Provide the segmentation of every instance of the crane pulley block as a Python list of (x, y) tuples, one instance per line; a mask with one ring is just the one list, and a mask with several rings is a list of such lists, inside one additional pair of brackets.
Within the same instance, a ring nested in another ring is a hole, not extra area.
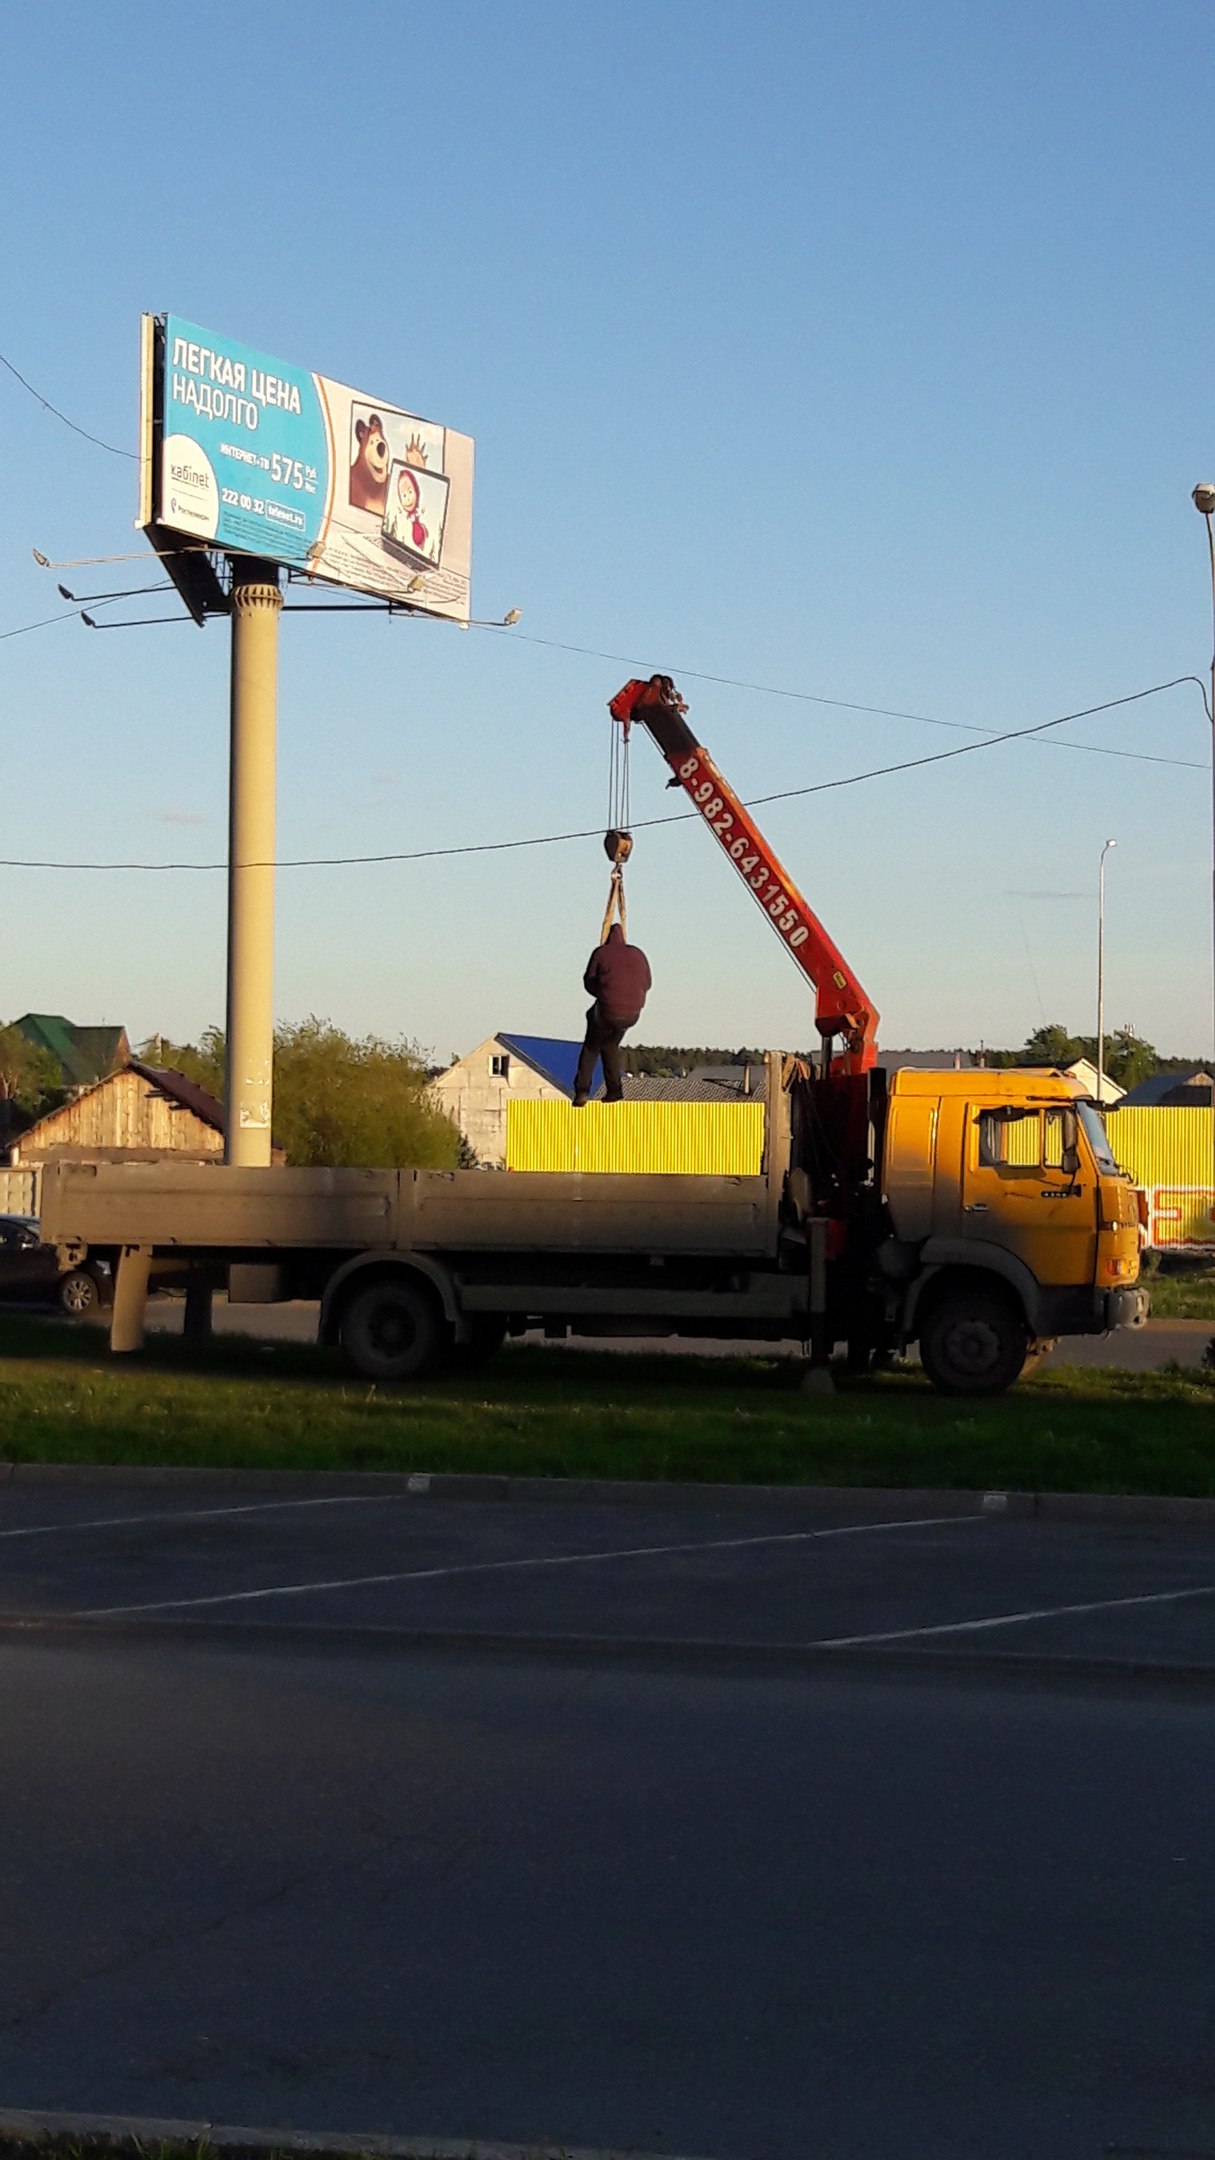
[(626, 739), (639, 705), (647, 707), (647, 720), (652, 719), (655, 708), (680, 715), (686, 712), (687, 707), (670, 676), (656, 674), (647, 679), (631, 678), (608, 704), (611, 717), (623, 725)]

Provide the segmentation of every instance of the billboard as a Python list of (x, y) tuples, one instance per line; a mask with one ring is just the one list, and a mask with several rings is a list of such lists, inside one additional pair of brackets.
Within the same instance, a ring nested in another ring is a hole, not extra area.
[(145, 453), (140, 522), (161, 545), (163, 533), (177, 533), (213, 549), (260, 557), (333, 583), (465, 623), (469, 620), (474, 440), (399, 406), (281, 361), (170, 315), (145, 326), (145, 351), (151, 354), (153, 381), (145, 402)]

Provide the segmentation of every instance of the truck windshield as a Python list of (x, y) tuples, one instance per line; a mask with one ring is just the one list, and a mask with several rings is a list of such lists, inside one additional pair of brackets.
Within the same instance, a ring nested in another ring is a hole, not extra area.
[(1093, 1153), (1098, 1169), (1107, 1174), (1120, 1173), (1120, 1167), (1112, 1152), (1103, 1122), (1095, 1106), (1089, 1103), (1081, 1103), (1077, 1106), (1080, 1121)]

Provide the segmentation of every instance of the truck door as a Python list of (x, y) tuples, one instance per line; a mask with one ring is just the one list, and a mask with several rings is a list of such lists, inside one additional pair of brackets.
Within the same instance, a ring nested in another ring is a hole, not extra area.
[[(1093, 1282), (1096, 1263), (1096, 1184), (1086, 1148), (1067, 1158), (1069, 1140), (1074, 1145), (1075, 1119), (1062, 1106), (972, 1105), (968, 1107), (963, 1143), (961, 1227), (964, 1236), (1000, 1245), (1022, 1260), (1042, 1285), (1079, 1285)], [(1065, 1159), (1079, 1166), (1065, 1169)]]

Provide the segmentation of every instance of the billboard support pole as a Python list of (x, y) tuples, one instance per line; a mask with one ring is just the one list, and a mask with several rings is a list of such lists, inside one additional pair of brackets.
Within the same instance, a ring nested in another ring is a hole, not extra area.
[(271, 1161), (277, 684), (279, 614), (283, 605), (277, 566), (238, 555), (232, 558), (231, 623), (229, 889), (224, 1163), (242, 1167), (268, 1167)]

